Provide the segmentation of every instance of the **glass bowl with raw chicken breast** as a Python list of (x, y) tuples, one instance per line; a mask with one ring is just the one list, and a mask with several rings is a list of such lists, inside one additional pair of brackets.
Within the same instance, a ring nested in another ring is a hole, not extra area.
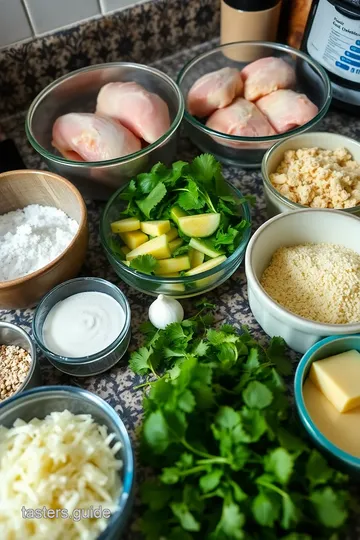
[(185, 130), (191, 141), (204, 152), (212, 153), (218, 160), (230, 165), (252, 168), (260, 167), (263, 156), (272, 145), (291, 136), (314, 128), (326, 114), (331, 102), (331, 87), (329, 79), (324, 69), (307, 55), (286, 45), (263, 42), (237, 42), (219, 46), (194, 58), (182, 68), (177, 80), (185, 100)]
[(157, 69), (143, 65), (124, 62), (117, 62), (90, 66), (70, 73), (53, 82), (38, 95), (30, 106), (26, 119), (26, 131), (29, 142), (45, 161), (49, 169), (69, 179), (77, 186), (84, 196), (95, 199), (106, 199), (117, 189), (135, 175), (147, 169), (159, 161), (170, 163), (175, 156), (177, 134), (184, 112), (184, 102), (180, 90), (172, 79)]

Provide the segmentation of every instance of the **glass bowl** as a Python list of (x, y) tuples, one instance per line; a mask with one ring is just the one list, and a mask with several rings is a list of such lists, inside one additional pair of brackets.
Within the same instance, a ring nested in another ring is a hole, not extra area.
[(96, 540), (118, 540), (119, 536), (123, 532), (133, 505), (134, 471), (134, 461), (132, 448), (129, 436), (124, 424), (112, 407), (98, 396), (86, 390), (77, 387), (67, 386), (45, 386), (29, 390), (7, 400), (0, 407), (0, 426), (11, 427), (18, 417), (27, 422), (35, 417), (42, 419), (52, 412), (60, 412), (67, 410), (74, 414), (90, 414), (98, 424), (105, 425), (110, 433), (114, 433), (116, 437), (112, 444), (120, 441), (123, 445), (116, 456), (123, 461), (122, 476), (122, 491), (118, 501), (118, 510), (110, 517), (108, 526)]
[(195, 57), (183, 67), (178, 76), (177, 81), (186, 102), (189, 91), (195, 81), (205, 74), (226, 67), (234, 67), (240, 70), (252, 61), (265, 57), (273, 56), (281, 58), (293, 66), (296, 72), (297, 78), (296, 90), (306, 94), (319, 108), (318, 114), (309, 122), (302, 126), (285, 133), (271, 136), (254, 138), (227, 135), (209, 128), (185, 109), (184, 122), (186, 134), (201, 151), (213, 154), (220, 161), (229, 165), (247, 168), (256, 168), (260, 167), (263, 156), (267, 149), (277, 142), (285, 139), (292, 135), (302, 133), (315, 127), (325, 115), (330, 105), (332, 93), (329, 77), (321, 66), (304, 53), (285, 45), (265, 42), (236, 42), (216, 47), (210, 51)]
[[(119, 288), (104, 279), (92, 277), (82, 277), (64, 282), (53, 289), (43, 298), (37, 307), (34, 315), (32, 327), (34, 337), (38, 346), (51, 363), (59, 370), (70, 375), (80, 377), (93, 376), (108, 370), (116, 364), (123, 356), (126, 352), (128, 348), (131, 336), (131, 316), (130, 307), (126, 297)], [(72, 358), (59, 355), (48, 349), (44, 343), (43, 336), (43, 328), (44, 322), (49, 312), (55, 304), (75, 294), (88, 291), (95, 291), (107, 294), (116, 300), (123, 310), (125, 315), (125, 323), (116, 340), (103, 350), (89, 356)]]
[(27, 351), (31, 358), (30, 368), (21, 386), (8, 398), (5, 398), (2, 402), (0, 398), (0, 403), (3, 403), (12, 397), (28, 389), (36, 387), (41, 385), (41, 372), (35, 344), (27, 332), (17, 325), (4, 321), (0, 321), (0, 345), (11, 345), (20, 347)]
[[(267, 151), (263, 159), (261, 168), (264, 192), (268, 217), (272, 217), (281, 213), (310, 207), (295, 202), (287, 198), (275, 188), (270, 179), (270, 175), (275, 172), (283, 159), (285, 152), (289, 150), (296, 150), (302, 148), (311, 148), (315, 147), (330, 150), (335, 150), (339, 148), (344, 148), (349, 151), (355, 161), (360, 162), (360, 143), (356, 140), (337, 133), (319, 132), (312, 132), (288, 138), (286, 141), (281, 141), (276, 144)], [(338, 209), (344, 212), (360, 217), (360, 204), (354, 207)]]
[[(217, 287), (227, 280), (237, 269), (244, 258), (245, 250), (251, 234), (251, 227), (245, 230), (240, 244), (234, 252), (224, 262), (210, 270), (191, 276), (185, 276), (170, 278), (144, 274), (129, 267), (122, 263), (111, 248), (110, 238), (112, 238), (111, 223), (119, 219), (120, 212), (125, 208), (124, 201), (120, 198), (127, 185), (117, 191), (109, 200), (102, 214), (100, 224), (100, 238), (108, 259), (118, 276), (127, 284), (141, 292), (154, 296), (161, 294), (178, 298), (193, 297), (207, 292)], [(245, 202), (241, 204), (242, 218), (251, 221), (249, 205)], [(243, 199), (242, 193), (228, 183), (231, 193), (237, 199)]]
[[(54, 81), (37, 96), (30, 106), (25, 123), (26, 134), (30, 143), (45, 161), (49, 169), (72, 181), (86, 197), (107, 200), (111, 193), (134, 176), (158, 162), (171, 163), (175, 157), (177, 132), (183, 117), (184, 109), (183, 97), (177, 85), (169, 76), (154, 68), (139, 64), (123, 62), (116, 62), (91, 66), (70, 73)], [(68, 160), (55, 150), (52, 144), (52, 126), (59, 116), (72, 112), (94, 112), (96, 107), (96, 99), (101, 87), (110, 82), (119, 82), (136, 81), (148, 90), (161, 96), (166, 102), (169, 108), (171, 123), (170, 129), (158, 140), (135, 153), (123, 157), (105, 161), (93, 162), (80, 162)]]

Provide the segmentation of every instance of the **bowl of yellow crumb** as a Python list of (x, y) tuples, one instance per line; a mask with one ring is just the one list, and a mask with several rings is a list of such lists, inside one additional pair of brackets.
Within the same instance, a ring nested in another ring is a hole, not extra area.
[(285, 212), (306, 208), (341, 210), (348, 213), (360, 216), (360, 143), (353, 139), (339, 134), (320, 132), (313, 132), (291, 137), (276, 144), (268, 150), (263, 159), (262, 168), (263, 186), (269, 217)]
[(283, 336), (289, 347), (298, 352), (303, 353), (322, 338), (333, 335), (346, 335), (360, 333), (360, 218), (338, 210), (316, 209), (303, 209), (278, 215), (272, 218), (259, 228), (249, 242), (245, 257), (245, 268), (248, 286), (248, 297), (250, 308), (256, 320), (269, 336)]

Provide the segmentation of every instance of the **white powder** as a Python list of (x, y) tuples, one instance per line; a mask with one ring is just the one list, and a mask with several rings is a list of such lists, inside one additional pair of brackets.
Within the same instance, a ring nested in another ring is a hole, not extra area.
[(61, 254), (71, 242), (78, 230), (78, 223), (69, 217), (62, 211), (54, 207), (35, 205), (29, 205), (23, 209), (10, 212), (0, 217), (0, 281), (12, 280), (29, 274), (47, 265)]

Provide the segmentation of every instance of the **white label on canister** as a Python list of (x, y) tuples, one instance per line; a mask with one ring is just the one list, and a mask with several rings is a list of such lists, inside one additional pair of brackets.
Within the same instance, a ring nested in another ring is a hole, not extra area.
[(354, 20), (347, 17), (337, 11), (335, 7), (326, 0), (320, 0), (315, 14), (314, 19), (309, 35), (307, 45), (308, 51), (310, 55), (327, 69), (333, 73), (347, 80), (355, 82), (360, 82), (360, 20)]

